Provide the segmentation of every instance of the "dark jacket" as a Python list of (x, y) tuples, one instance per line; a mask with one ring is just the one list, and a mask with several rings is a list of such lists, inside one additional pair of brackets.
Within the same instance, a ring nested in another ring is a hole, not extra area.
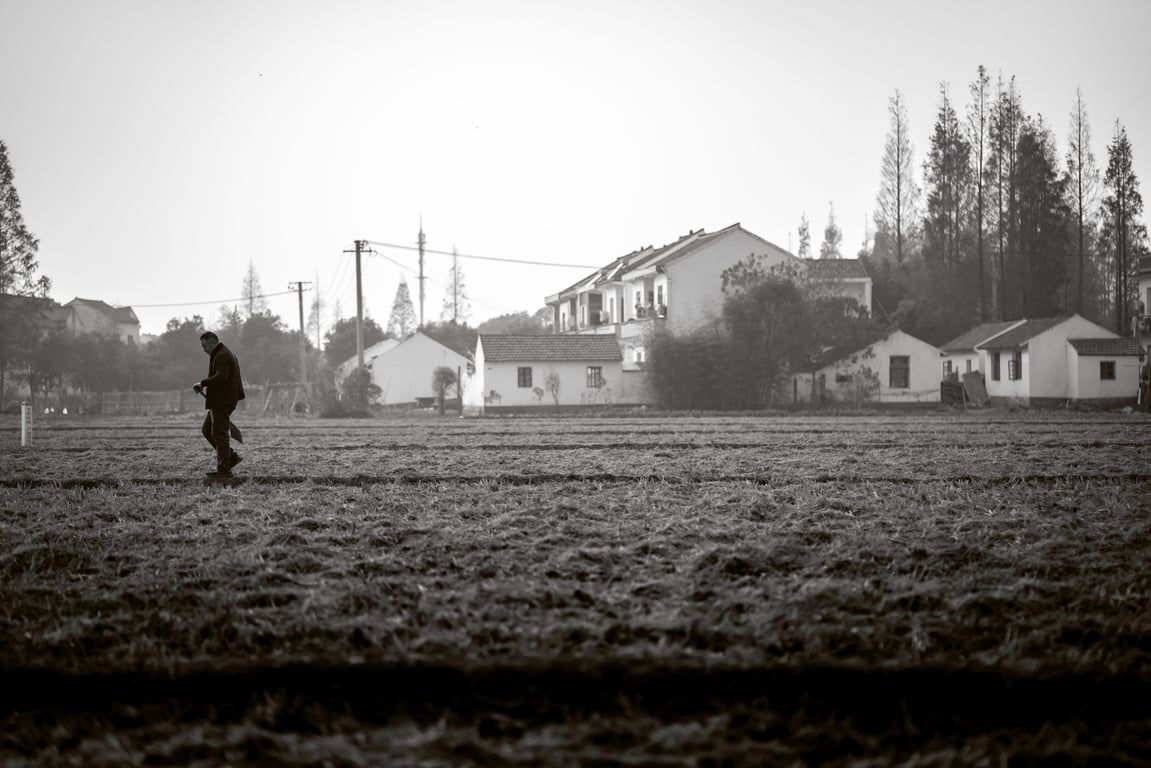
[(238, 401), (246, 398), (242, 385), (240, 369), (236, 356), (221, 342), (210, 353), (209, 376), (199, 383), (205, 388), (205, 408), (230, 410), (234, 409)]

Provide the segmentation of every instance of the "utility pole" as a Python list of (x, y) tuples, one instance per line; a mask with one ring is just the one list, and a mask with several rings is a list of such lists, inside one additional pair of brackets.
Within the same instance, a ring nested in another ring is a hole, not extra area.
[(303, 386), (307, 387), (307, 365), (304, 316), (303, 301), (303, 291), (305, 285), (310, 285), (312, 284), (299, 281), (293, 283), (289, 283), (289, 289), (295, 289), (298, 294), (300, 331), (299, 342), (300, 368), (300, 381)]
[[(359, 367), (364, 367), (363, 324), (362, 272), (361, 263), (361, 258), (366, 242), (365, 240), (356, 240), (354, 250), (356, 261), (356, 301), (357, 309), (356, 332), (357, 358)], [(352, 251), (343, 251), (347, 253)]]
[(421, 214), (418, 239), (419, 259), (419, 304), (420, 308), (419, 321), (419, 327), (423, 329), (424, 323), (425, 291), (424, 260), (425, 236), (422, 227), (422, 216)]

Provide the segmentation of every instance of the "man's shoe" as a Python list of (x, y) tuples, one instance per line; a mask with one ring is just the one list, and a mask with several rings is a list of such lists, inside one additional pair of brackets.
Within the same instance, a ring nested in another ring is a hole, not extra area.
[(233, 468), (237, 465), (243, 460), (241, 456), (237, 453), (233, 453), (231, 457), (229, 469)]
[(220, 479), (228, 479), (234, 477), (230, 470), (218, 470), (216, 471), (206, 473), (207, 478), (215, 480)]

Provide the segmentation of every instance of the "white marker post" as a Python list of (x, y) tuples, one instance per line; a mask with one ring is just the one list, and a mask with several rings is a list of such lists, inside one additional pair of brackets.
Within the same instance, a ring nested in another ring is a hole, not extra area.
[(21, 446), (25, 447), (31, 442), (32, 434), (32, 406), (22, 401), (21, 406)]

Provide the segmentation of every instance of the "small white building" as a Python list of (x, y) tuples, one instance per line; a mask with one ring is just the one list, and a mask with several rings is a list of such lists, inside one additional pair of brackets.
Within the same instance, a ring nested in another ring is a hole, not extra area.
[(1037, 406), (1063, 405), (1069, 401), (1134, 402), (1137, 397), (1139, 354), (1138, 343), (1121, 345), (1117, 334), (1076, 314), (1069, 317), (1030, 319), (978, 346), (984, 367), (987, 392), (993, 404), (1016, 403)]
[(480, 334), (476, 344), (474, 374), (466, 384), (463, 397), (464, 412), (474, 414), (507, 411), (562, 409), (570, 410), (641, 402), (634, 394), (627, 391), (622, 369), (622, 353), (614, 335), (536, 335)]
[(384, 405), (413, 405), (422, 402), (429, 404), (434, 399), (433, 382), (434, 371), (440, 367), (447, 367), (463, 379), (471, 362), (466, 356), (421, 332), (417, 332), (374, 356), (370, 364), (371, 380), (382, 390), (375, 402)]
[(791, 396), (794, 402), (820, 402), (837, 401), (849, 403), (867, 402), (898, 403), (938, 402), (940, 398), (939, 348), (897, 329), (866, 347), (848, 354), (833, 355), (835, 359), (814, 372), (800, 372), (793, 375)]
[(1067, 358), (1069, 391), (1068, 399), (1076, 401), (1109, 402), (1128, 402), (1137, 392), (1142, 352), (1138, 340), (1131, 338), (1114, 338), (1110, 339), (1070, 339)]
[[(376, 357), (401, 343), (396, 338), (387, 338), (364, 349), (364, 365), (369, 368)], [(354, 370), (358, 367), (359, 356), (355, 355), (337, 366), (334, 371), (335, 380), (338, 385)]]
[(1002, 322), (984, 323), (951, 340), (940, 347), (942, 355), (942, 378), (955, 373), (959, 377), (966, 373), (981, 372), (986, 376), (987, 372), (983, 368), (983, 358), (979, 352), (979, 346), (990, 341), (1025, 322), (1025, 319)]

